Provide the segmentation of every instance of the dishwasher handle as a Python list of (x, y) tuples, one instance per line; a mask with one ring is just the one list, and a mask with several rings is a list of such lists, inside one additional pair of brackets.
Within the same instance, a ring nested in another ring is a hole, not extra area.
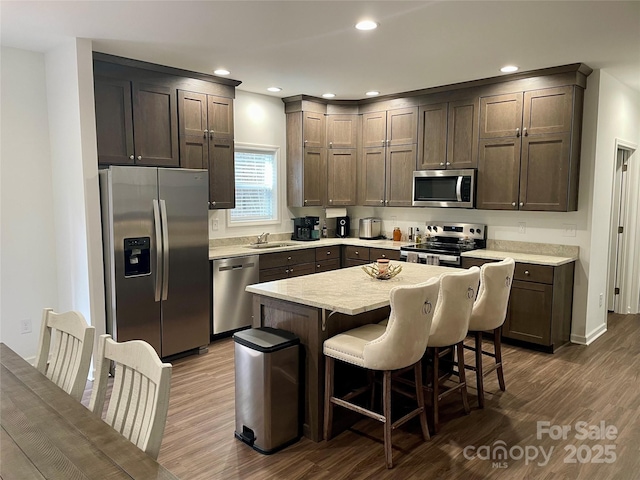
[(218, 271), (222, 271), (241, 270), (247, 268), (251, 268), (255, 267), (255, 263), (250, 263), (242, 264), (230, 265), (222, 266), (218, 268)]

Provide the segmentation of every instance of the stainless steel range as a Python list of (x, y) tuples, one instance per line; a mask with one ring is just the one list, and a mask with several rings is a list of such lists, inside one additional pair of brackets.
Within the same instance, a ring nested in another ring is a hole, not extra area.
[(486, 225), (459, 223), (430, 222), (425, 225), (425, 237), (422, 243), (414, 245), (401, 246), (401, 261), (406, 261), (455, 267), (461, 267), (461, 253), (467, 251), (486, 247)]

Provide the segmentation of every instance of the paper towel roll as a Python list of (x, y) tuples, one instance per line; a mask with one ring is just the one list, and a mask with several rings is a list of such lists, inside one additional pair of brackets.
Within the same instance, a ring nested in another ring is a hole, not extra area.
[(347, 216), (347, 212), (346, 208), (339, 208), (333, 207), (335, 208), (326, 208), (326, 218), (334, 218)]

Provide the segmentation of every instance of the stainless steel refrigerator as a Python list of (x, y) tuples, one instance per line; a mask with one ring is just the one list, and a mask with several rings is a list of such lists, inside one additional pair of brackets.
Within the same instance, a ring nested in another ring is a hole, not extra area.
[(197, 170), (142, 167), (112, 166), (99, 172), (102, 216), (107, 324), (107, 331), (119, 342), (135, 339), (145, 340), (153, 346), (161, 357), (165, 357), (208, 345), (210, 332), (210, 290), (208, 248), (208, 176), (207, 170)]

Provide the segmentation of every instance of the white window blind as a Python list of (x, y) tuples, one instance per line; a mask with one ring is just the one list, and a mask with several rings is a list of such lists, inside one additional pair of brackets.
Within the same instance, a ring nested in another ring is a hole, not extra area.
[(276, 218), (276, 183), (275, 152), (246, 150), (236, 147), (235, 156), (235, 174), (236, 208), (230, 211), (230, 223), (240, 223), (264, 221)]

